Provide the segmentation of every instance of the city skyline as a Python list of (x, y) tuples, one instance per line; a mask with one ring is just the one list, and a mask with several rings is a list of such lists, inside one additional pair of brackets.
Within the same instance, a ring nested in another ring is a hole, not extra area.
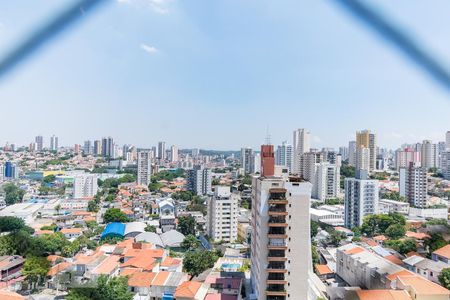
[[(275, 145), (290, 138), (292, 128), (309, 128), (314, 145), (338, 147), (350, 140), (357, 129), (369, 128), (379, 136), (378, 144), (392, 149), (404, 142), (414, 142), (426, 139), (439, 140), (448, 125), (447, 117), (450, 106), (448, 94), (388, 45), (382, 42), (367, 29), (358, 25), (340, 8), (327, 1), (309, 1), (300, 4), (292, 1), (280, 6), (269, 2), (238, 2), (208, 3), (207, 9), (202, 5), (187, 5), (180, 1), (121, 0), (111, 3), (59, 37), (17, 68), (11, 75), (0, 82), (0, 98), (7, 100), (9, 113), (3, 116), (5, 122), (17, 124), (0, 135), (0, 145), (7, 141), (27, 145), (27, 136), (50, 135), (65, 137), (61, 142), (66, 145), (78, 143), (90, 136), (114, 135), (118, 141), (147, 146), (159, 140), (174, 141), (184, 147), (194, 146), (207, 149), (239, 149), (243, 144), (255, 148), (264, 141), (268, 125)], [(444, 14), (449, 4), (442, 1), (432, 8), (421, 3), (411, 6), (379, 0), (376, 4), (409, 30), (435, 53), (444, 58), (450, 42), (440, 38), (445, 27)], [(8, 1), (0, 5), (0, 29), (0, 45), (5, 51), (46, 17), (60, 10), (63, 3), (47, 0), (29, 3), (26, 11)], [(277, 119), (266, 118), (275, 110), (282, 112)], [(318, 19), (327, 19), (326, 23), (309, 27)], [(422, 15), (423, 11), (432, 12), (433, 16)]]

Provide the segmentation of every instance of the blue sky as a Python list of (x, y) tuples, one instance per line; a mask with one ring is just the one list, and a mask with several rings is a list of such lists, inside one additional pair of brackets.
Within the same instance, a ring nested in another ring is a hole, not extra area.
[[(356, 130), (368, 128), (377, 133), (380, 146), (396, 148), (403, 142), (415, 142), (427, 138), (439, 141), (450, 128), (450, 95), (393, 47), (382, 40), (331, 0), (233, 0), (211, 1), (159, 0), (113, 0), (108, 4), (91, 14), (48, 44), (0, 81), (3, 126), (0, 132), (0, 146), (7, 141), (27, 145), (35, 135), (59, 135), (62, 144), (70, 145), (112, 134), (119, 143), (131, 143), (140, 146), (151, 146), (161, 140), (184, 147), (198, 147), (210, 149), (237, 149), (244, 145), (256, 147), (264, 142), (267, 125), (274, 144), (291, 139), (294, 128), (308, 128), (314, 136), (313, 145), (337, 147), (348, 143)], [(432, 5), (420, 0), (368, 1), (405, 29), (445, 63), (449, 63), (450, 35), (449, 1), (435, 0)], [(70, 1), (52, 0), (0, 1), (0, 55), (63, 7)]]

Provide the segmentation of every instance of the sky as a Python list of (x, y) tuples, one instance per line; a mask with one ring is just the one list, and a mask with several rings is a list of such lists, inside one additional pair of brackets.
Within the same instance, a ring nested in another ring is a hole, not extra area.
[[(117, 143), (149, 147), (160, 141), (186, 148), (236, 150), (244, 146), (259, 147), (270, 133), (272, 143), (292, 142), (292, 131), (297, 128), (308, 128), (313, 136), (312, 147), (340, 147), (354, 139), (356, 130), (369, 129), (378, 134), (378, 145), (395, 149), (403, 143), (431, 139), (436, 142), (444, 140), (445, 131), (450, 130), (450, 94), (394, 47), (357, 20), (333, 0), (190, 0), (111, 0), (56, 37), (0, 80), (1, 121), (0, 146), (8, 142), (27, 146), (37, 134), (45, 137), (44, 143), (48, 143), (52, 134), (58, 135), (62, 145), (82, 144), (84, 140), (113, 136)], [(450, 9), (450, 2), (443, 0), (427, 1), (413, 0), (370, 0), (370, 4), (391, 19), (447, 66), (450, 66), (450, 20), (447, 13)], [(0, 1), (0, 55), (4, 54), (16, 44), (72, 2), (55, 0)]]

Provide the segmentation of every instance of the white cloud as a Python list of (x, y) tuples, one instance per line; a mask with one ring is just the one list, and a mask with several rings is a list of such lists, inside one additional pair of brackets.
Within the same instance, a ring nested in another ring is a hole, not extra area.
[(142, 43), (140, 46), (140, 48), (150, 54), (155, 54), (159, 52), (159, 51), (156, 47), (152, 46)]

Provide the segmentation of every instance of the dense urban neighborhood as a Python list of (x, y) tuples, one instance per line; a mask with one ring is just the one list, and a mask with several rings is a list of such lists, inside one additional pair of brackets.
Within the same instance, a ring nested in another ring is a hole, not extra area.
[(8, 143), (0, 149), (0, 299), (79, 299), (160, 300), (321, 299), (450, 300), (450, 225), (448, 221), (450, 194), (450, 130), (438, 144), (428, 140), (413, 144), (405, 144), (394, 150), (382, 148), (377, 143), (377, 135), (369, 130), (357, 131), (354, 140), (339, 148), (313, 149), (311, 134), (307, 129), (296, 129), (292, 139), (274, 147), (269, 140), (259, 149), (244, 147), (239, 151), (221, 151), (197, 149), (183, 149), (160, 142), (155, 147), (143, 148), (128, 144), (119, 145), (111, 136), (70, 146), (61, 146), (57, 136), (37, 136), (27, 147)]

